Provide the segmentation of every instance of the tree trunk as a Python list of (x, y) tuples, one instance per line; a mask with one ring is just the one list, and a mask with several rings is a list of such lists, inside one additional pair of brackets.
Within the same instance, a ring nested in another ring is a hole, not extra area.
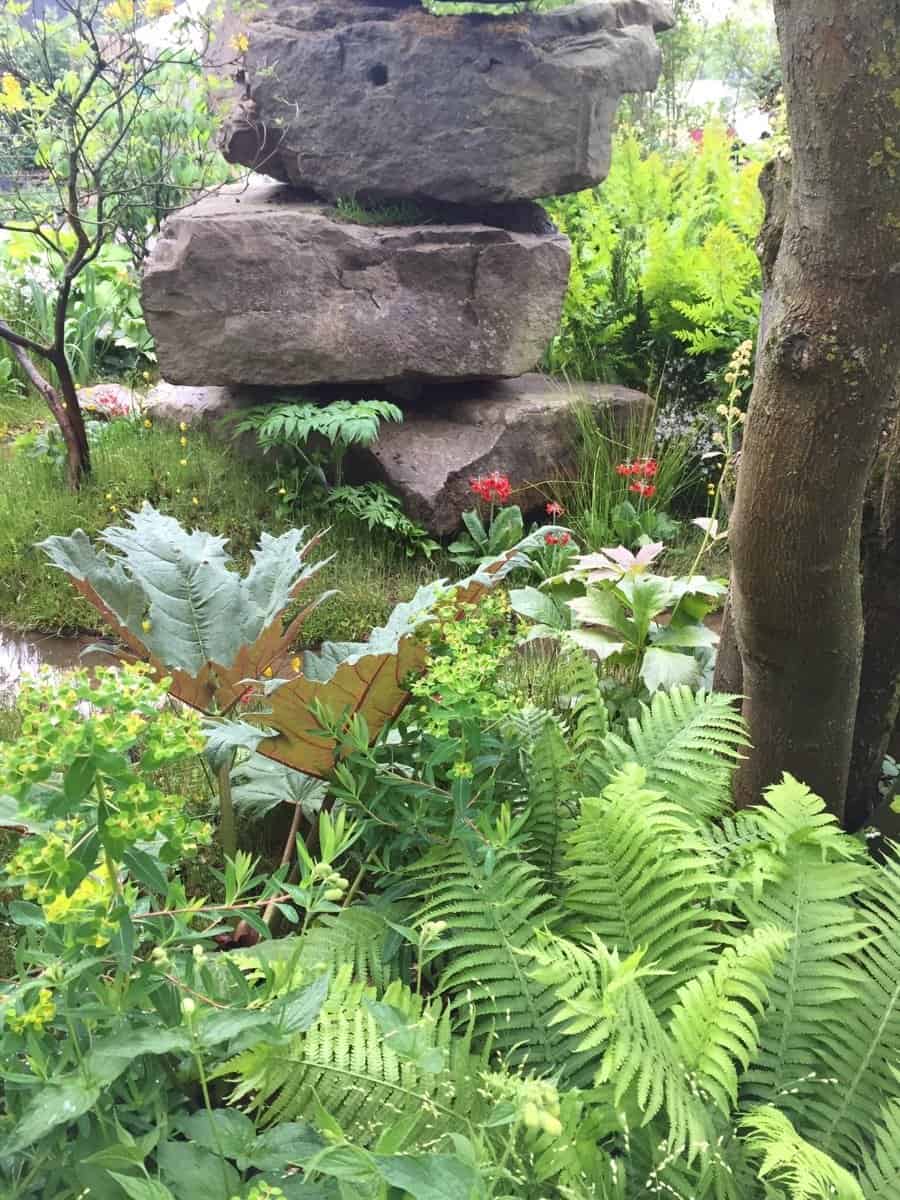
[(0, 330), (0, 337), (6, 341), (29, 382), (47, 404), (57, 422), (66, 447), (67, 463), (67, 481), (71, 490), (77, 490), (91, 471), (89, 446), (83, 417), (77, 397), (77, 390), (65, 354), (56, 355), (46, 350), (42, 351), (55, 368), (60, 382), (60, 389), (56, 389), (37, 367), (32, 356), (24, 348), (4, 335), (5, 324)]
[(863, 602), (865, 633), (860, 693), (857, 714), (845, 819), (848, 829), (855, 830), (864, 826), (880, 801), (878, 786), (883, 761), (888, 752), (900, 709), (900, 415), (895, 415), (892, 429), (873, 476), (863, 522)]
[(761, 790), (787, 770), (809, 783), (839, 816), (844, 810), (861, 669), (863, 622), (859, 569), (861, 515), (867, 478), (874, 460), (900, 358), (897, 328), (900, 317), (900, 232), (896, 220), (899, 167), (894, 146), (900, 73), (896, 0), (775, 0), (793, 152), (793, 182), (783, 237), (775, 265), (766, 340), (760, 352), (743, 449), (731, 534), (735, 628), (744, 670), (744, 711), (754, 748), (738, 773), (736, 799), (739, 804), (757, 803)]
[[(765, 201), (765, 217), (756, 245), (762, 272), (762, 294), (757, 349), (757, 359), (765, 343), (771, 317), (775, 266), (780, 248), (786, 221), (791, 189), (791, 162), (788, 156), (778, 156), (767, 163), (761, 172), (759, 186)], [(736, 634), (732, 583), (726, 600), (712, 690), (738, 696), (743, 692), (743, 668)]]

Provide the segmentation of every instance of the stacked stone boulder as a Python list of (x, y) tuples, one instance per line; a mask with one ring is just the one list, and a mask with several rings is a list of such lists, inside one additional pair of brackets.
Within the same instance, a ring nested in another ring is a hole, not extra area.
[[(221, 140), (227, 159), (253, 169), (255, 182), (226, 189), (169, 218), (145, 270), (142, 301), (167, 386), (158, 395), (161, 411), (170, 406), (183, 419), (193, 397), (202, 413), (258, 402), (265, 389), (302, 390), (305, 395), (392, 394), (404, 402), (407, 420), (384, 434), (371, 457), (356, 466), (395, 485), (415, 515), (437, 532), (449, 532), (468, 501), (461, 481), (479, 470), (505, 469), (516, 485), (532, 483), (565, 466), (568, 406), (579, 396), (595, 405), (628, 408), (644, 401), (640, 394), (593, 385), (574, 391), (530, 375), (558, 328), (569, 272), (569, 246), (535, 200), (597, 184), (608, 170), (612, 118), (621, 95), (654, 88), (660, 67), (655, 35), (672, 22), (663, 0), (594, 0), (547, 12), (434, 17), (413, 0), (323, 0), (319, 3), (266, 0), (252, 7), (233, 2), (217, 34), (218, 55), (240, 55)], [(212, 386), (215, 399), (196, 402), (197, 389)], [(544, 430), (529, 443), (527, 427)]]

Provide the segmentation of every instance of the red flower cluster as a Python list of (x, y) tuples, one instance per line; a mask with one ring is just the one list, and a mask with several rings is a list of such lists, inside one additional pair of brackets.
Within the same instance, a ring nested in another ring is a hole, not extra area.
[(638, 482), (630, 485), (628, 491), (639, 495), (644, 498), (650, 498), (655, 494), (656, 490), (655, 486), (651, 484), (646, 484)]
[(654, 459), (638, 459), (631, 463), (619, 463), (615, 469), (617, 474), (624, 477), (633, 477), (654, 478), (658, 472), (658, 462)]
[(470, 479), (470, 488), (479, 498), (489, 503), (506, 504), (511, 496), (511, 486), (508, 478), (496, 471), (486, 476)]
[(87, 409), (96, 409), (102, 415), (111, 420), (128, 417), (132, 414), (131, 406), (127, 401), (113, 390), (101, 390), (93, 394)]
[(559, 503), (555, 501), (547, 503), (545, 510), (548, 516), (555, 517), (561, 516), (565, 511), (564, 507)]
[(571, 540), (571, 536), (569, 532), (564, 532), (559, 535), (551, 533), (545, 534), (545, 544), (549, 546), (560, 545), (565, 546), (569, 544)]

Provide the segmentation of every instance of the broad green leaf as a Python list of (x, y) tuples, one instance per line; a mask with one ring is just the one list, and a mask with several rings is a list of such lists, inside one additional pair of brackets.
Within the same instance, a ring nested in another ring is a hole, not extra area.
[(463, 511), (462, 520), (465, 527), (475, 544), (474, 549), (479, 552), (486, 547), (488, 535), (483, 522), (476, 509)]
[(119, 1173), (110, 1171), (110, 1175), (122, 1188), (129, 1200), (178, 1200), (166, 1186), (157, 1180), (126, 1176)]
[(575, 629), (567, 635), (569, 639), (603, 661), (616, 655), (626, 655), (630, 658), (634, 658), (634, 650), (630, 645), (616, 640), (611, 636), (598, 629)]
[[(234, 1108), (225, 1109), (217, 1108), (210, 1111), (203, 1109), (178, 1120), (178, 1129), (189, 1142), (214, 1153), (222, 1152), (226, 1157), (235, 1159), (246, 1155), (257, 1137), (254, 1124), (243, 1112)], [(169, 1146), (186, 1146), (188, 1142), (169, 1142)]]
[(654, 692), (661, 689), (667, 690), (680, 685), (697, 686), (700, 678), (700, 666), (691, 655), (653, 646), (645, 652), (640, 674), (649, 692)]
[(487, 553), (492, 554), (498, 554), (514, 548), (521, 540), (524, 534), (524, 525), (521, 510), (518, 506), (512, 505), (498, 510), (488, 532)]
[(205, 752), (214, 770), (218, 769), (231, 759), (235, 750), (244, 749), (255, 752), (259, 744), (268, 735), (265, 727), (252, 725), (240, 720), (224, 720), (208, 719), (204, 724), (204, 732), (207, 738)]
[(638, 644), (643, 644), (647, 637), (651, 621), (668, 607), (672, 602), (672, 593), (669, 580), (654, 576), (647, 575), (621, 580), (617, 588), (627, 599), (631, 606), (634, 620), (638, 630)]
[(432, 1074), (440, 1072), (444, 1065), (444, 1053), (435, 1046), (427, 1030), (393, 1006), (382, 1002), (366, 1001), (366, 1006), (372, 1014), (379, 1029), (384, 1036), (385, 1043), (401, 1058), (414, 1062), (422, 1071)]
[[(197, 531), (189, 532), (147, 504), (129, 516), (129, 526), (108, 528), (100, 537), (109, 549), (97, 553), (83, 532), (41, 543), (52, 564), (70, 573), (77, 587), (117, 632), (137, 658), (148, 659), (158, 675), (171, 675), (173, 695), (208, 714), (230, 711), (245, 692), (248, 680), (272, 679), (264, 688), (272, 710), (260, 715), (259, 723), (277, 731), (259, 740), (259, 753), (322, 779), (334, 768), (338, 746), (317, 715), (325, 710), (335, 723), (353, 717), (361, 719), (373, 740), (409, 701), (408, 679), (423, 670), (427, 653), (417, 634), (431, 618), (435, 604), (448, 595), (470, 604), (523, 561), (514, 551), (500, 556), (466, 580), (452, 586), (441, 580), (419, 590), (411, 602), (398, 605), (385, 626), (375, 629), (366, 643), (329, 644), (318, 654), (304, 654), (302, 673), (294, 670), (291, 650), (308, 609), (304, 609), (285, 627), (282, 617), (287, 607), (318, 568), (302, 561), (312, 542), (301, 548), (302, 531), (290, 531), (279, 538), (262, 538), (252, 569), (245, 579), (232, 569), (223, 539)], [(220, 726), (213, 745), (224, 752), (232, 735)], [(247, 746), (257, 739), (243, 728), (238, 735)]]
[(300, 806), (305, 816), (311, 816), (319, 811), (327, 791), (327, 783), (259, 754), (254, 754), (238, 764), (231, 772), (232, 796), (235, 807), (244, 814), (259, 818), (283, 803)]
[(717, 634), (703, 625), (693, 624), (666, 626), (661, 628), (651, 635), (652, 644), (659, 647), (670, 648), (708, 648), (718, 644), (719, 638)]
[(633, 644), (638, 644), (638, 632), (635, 623), (629, 619), (627, 611), (620, 598), (611, 589), (599, 587), (589, 587), (584, 596), (574, 598), (567, 602), (578, 623), (590, 626), (603, 626), (618, 632), (620, 639)]
[(471, 1166), (452, 1156), (437, 1154), (414, 1155), (376, 1156), (377, 1169), (382, 1178), (393, 1187), (401, 1188), (416, 1200), (472, 1200), (485, 1194), (479, 1175)]
[(305, 1032), (313, 1025), (327, 997), (330, 983), (330, 973), (326, 972), (305, 988), (289, 994), (271, 1006), (270, 1012), (281, 1028), (292, 1034)]
[(555, 600), (552, 596), (531, 586), (518, 589), (512, 589), (509, 594), (510, 603), (514, 612), (551, 629), (564, 630), (571, 628), (571, 619), (570, 610), (563, 604)]
[[(222, 1159), (214, 1146), (207, 1148), (187, 1142), (168, 1141), (159, 1147), (158, 1154), (159, 1167), (176, 1200), (219, 1200), (239, 1194), (241, 1185), (240, 1176), (234, 1166)], [(230, 1149), (223, 1145), (221, 1152), (229, 1157), (233, 1157)], [(208, 1118), (209, 1114), (205, 1112), (195, 1115)]]
[(303, 1163), (322, 1150), (327, 1144), (318, 1132), (309, 1124), (298, 1122), (289, 1122), (271, 1127), (258, 1136), (247, 1152), (246, 1159), (240, 1164), (243, 1169), (249, 1166), (261, 1170), (284, 1169), (287, 1165)]
[(97, 1085), (87, 1086), (80, 1077), (76, 1079), (71, 1077), (43, 1086), (31, 1099), (2, 1149), (6, 1157), (18, 1154), (59, 1126), (73, 1123), (92, 1108), (101, 1094), (101, 1087)]

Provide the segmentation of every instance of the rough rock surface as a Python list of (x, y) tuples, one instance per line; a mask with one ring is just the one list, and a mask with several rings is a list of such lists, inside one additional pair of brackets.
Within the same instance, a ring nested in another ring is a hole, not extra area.
[[(432, 16), (417, 3), (368, 3), (363, 0), (268, 0), (250, 11), (234, 1), (221, 27), (218, 45), (230, 48), (240, 32), (250, 41), (237, 76), (240, 86), (223, 131), (225, 157), (330, 199), (353, 196), (376, 202), (405, 198), (483, 204), (573, 192), (602, 181), (608, 171), (612, 118), (621, 95), (655, 88), (661, 60), (653, 32), (669, 28), (673, 21), (667, 0), (591, 0), (552, 11), (509, 15)], [(234, 59), (234, 49), (219, 50), (220, 57)]]
[(551, 482), (574, 469), (574, 430), (570, 412), (574, 403), (587, 403), (596, 411), (606, 411), (623, 420), (653, 405), (648, 395), (619, 386), (593, 383), (565, 384), (534, 373), (510, 381), (431, 388), (426, 396), (427, 410), (407, 411), (402, 425), (384, 426), (375, 447), (357, 454), (351, 466), (363, 478), (380, 478), (403, 499), (406, 512), (436, 534), (449, 534), (459, 527), (462, 512), (473, 507), (470, 478), (497, 470), (509, 476), (522, 510), (540, 505), (553, 490)]
[[(546, 232), (521, 232), (480, 224), (371, 227), (335, 220), (325, 205), (302, 202), (280, 185), (262, 185), (243, 191), (227, 190), (175, 215), (166, 224), (143, 273), (143, 306), (164, 377), (173, 383), (296, 386), (332, 382), (511, 377), (532, 369), (556, 330), (568, 279), (569, 245), (536, 206), (527, 206), (533, 226)], [(524, 213), (518, 210), (515, 223), (521, 227)]]
[[(439, 536), (458, 530), (462, 512), (474, 506), (469, 478), (498, 470), (508, 475), (516, 491), (515, 501), (525, 509), (542, 505), (553, 479), (574, 468), (571, 406), (580, 401), (625, 423), (639, 411), (649, 411), (653, 401), (645, 394), (619, 386), (593, 383), (566, 384), (535, 373), (512, 380), (429, 386), (416, 408), (406, 407), (403, 425), (385, 424), (374, 448), (354, 451), (347, 464), (348, 476), (354, 482), (377, 480), (387, 483), (402, 499), (409, 514)], [(182, 387), (160, 382), (147, 397), (147, 410), (158, 422), (182, 422), (206, 429), (216, 437), (229, 437), (229, 426), (221, 420), (248, 406), (264, 403), (272, 393), (221, 387)], [(243, 435), (237, 446), (240, 455), (261, 459), (252, 435)], [(544, 492), (533, 485), (548, 484)]]

